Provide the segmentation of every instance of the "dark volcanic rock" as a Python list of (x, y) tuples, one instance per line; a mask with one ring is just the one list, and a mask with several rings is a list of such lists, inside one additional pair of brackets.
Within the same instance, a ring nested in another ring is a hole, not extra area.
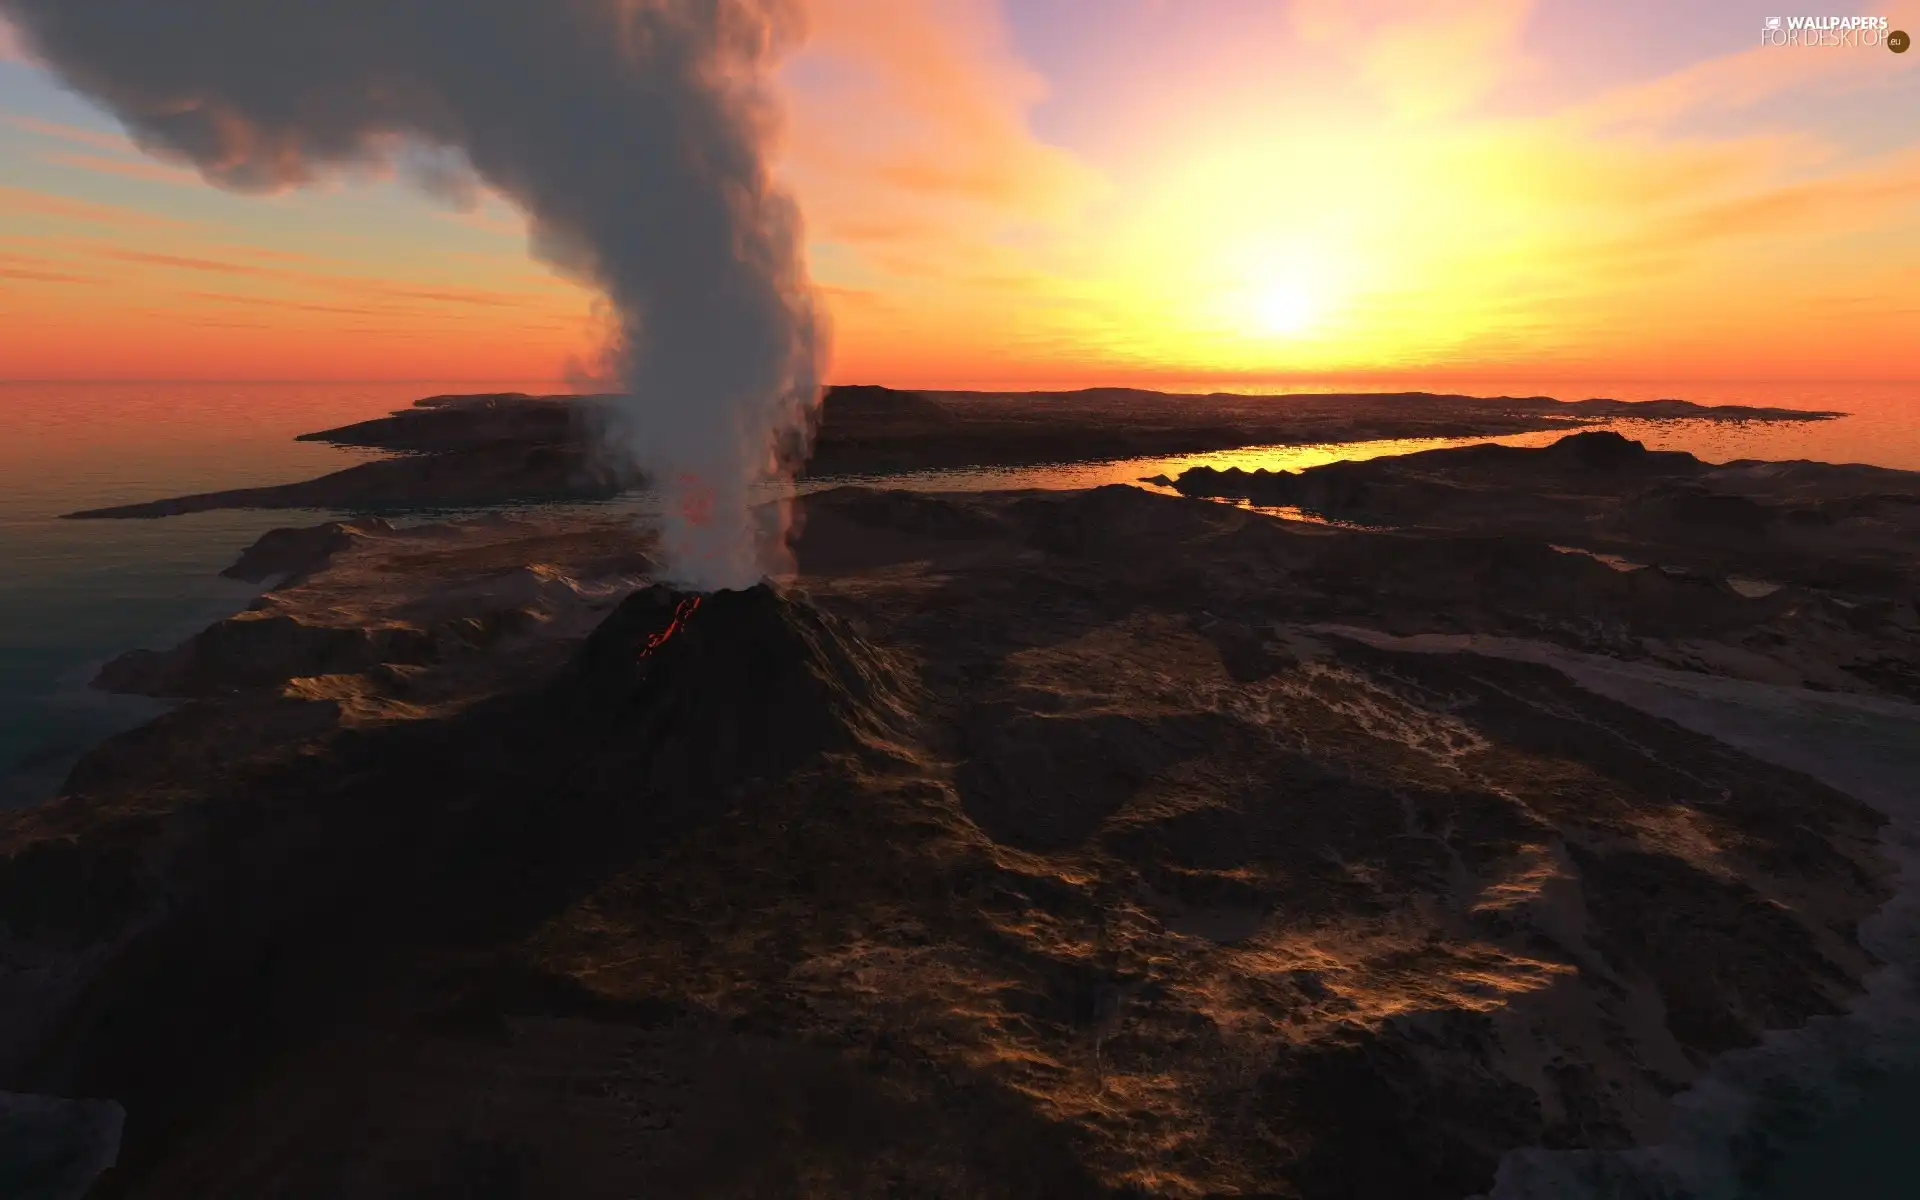
[(1524, 402), (1537, 406), (1553, 406), (1577, 413), (1613, 417), (1711, 419), (1734, 421), (1761, 420), (1818, 421), (1846, 415), (1835, 411), (1803, 410), (1737, 405), (1702, 405), (1678, 399), (1664, 399), (1648, 401), (1627, 401), (1599, 398), (1570, 402), (1536, 399)]
[(104, 666), (92, 685), (109, 692), (157, 697), (178, 697), (267, 686), (298, 677), (351, 673), (382, 664), (422, 664), (437, 661), (442, 651), (433, 634), (404, 624), (370, 628), (343, 628), (311, 624), (292, 616), (256, 609), (216, 623), (176, 649), (164, 652), (141, 650), (123, 655)]
[(1682, 452), (1657, 452), (1648, 450), (1644, 444), (1611, 431), (1595, 431), (1570, 435), (1544, 448), (1549, 459), (1595, 470), (1618, 470), (1634, 468), (1675, 473), (1686, 471), (1700, 465), (1698, 459)]
[(13, 1200), (80, 1200), (116, 1158), (124, 1117), (120, 1105), (107, 1101), (76, 1101), (40, 1096), (25, 1096), (0, 1092), (0, 1192)]
[[(1763, 537), (1778, 524), (1783, 514), (1779, 506), (1766, 504), (1747, 496), (1719, 493), (1696, 483), (1658, 485), (1632, 498), (1617, 523), (1656, 538), (1677, 530), (1695, 530), (1723, 536), (1730, 535), (1747, 539)], [(1800, 513), (1802, 520), (1821, 521), (1818, 512)]]
[(519, 393), (481, 395), (429, 397), (415, 402), (415, 407), (384, 417), (334, 429), (300, 435), (297, 440), (417, 453), (441, 453), (505, 441), (544, 444), (586, 441), (594, 433), (595, 408), (609, 397), (537, 397)]
[(764, 583), (749, 590), (699, 594), (655, 586), (634, 594), (602, 623), (551, 687), (543, 706), (563, 738), (589, 743), (575, 762), (595, 790), (634, 787), (675, 802), (712, 803), (739, 785), (777, 779), (823, 752), (845, 752), (898, 735), (909, 722), (913, 684), (902, 668), (837, 619)]
[[(1492, 1023), (1476, 1013), (1426, 1014), (1392, 1023), (1396, 1037), (1339, 1039), (1286, 1053), (1257, 1084), (1262, 1115), (1276, 1131), (1310, 1129), (1317, 1135), (1296, 1169), (1301, 1196), (1346, 1200), (1399, 1200), (1404, 1197), (1469, 1197), (1484, 1190), (1506, 1146), (1538, 1143), (1546, 1127), (1538, 1096), (1528, 1088), (1487, 1069), (1486, 1060), (1498, 1050)], [(1594, 1128), (1589, 1135), (1604, 1139), (1610, 1131)]]
[(610, 498), (639, 483), (638, 477), (589, 446), (508, 442), (489, 442), (443, 453), (412, 455), (365, 463), (302, 483), (194, 495), (68, 514), (69, 519), (154, 518), (233, 508), (281, 509), (300, 508), (367, 510), (479, 505), (544, 500)]
[(330, 523), (313, 527), (275, 529), (264, 535), (248, 548), (234, 564), (222, 572), (222, 576), (259, 584), (277, 576), (290, 583), (325, 566), (333, 554), (353, 544), (356, 537), (389, 532), (394, 528), (383, 520), (373, 518), (356, 521)]
[(955, 411), (920, 393), (870, 385), (851, 385), (829, 388), (823, 397), (818, 416), (820, 429), (835, 436), (864, 437), (890, 437), (904, 434), (919, 435), (955, 426), (962, 419)]
[[(154, 814), (111, 822), (81, 855), (58, 828), (67, 814), (89, 822), (85, 805), (54, 806), (0, 856), (0, 919), (11, 942), (0, 976), (0, 1087), (19, 1081), (122, 1098), (134, 1112), (132, 1153), (121, 1169), (165, 1191), (149, 1173), (202, 1092), (341, 1022), (330, 1007), (369, 980), (359, 972), (389, 955), (433, 957), (488, 931), (510, 930), (649, 852), (649, 845), (723, 819), (738, 806), (838, 757), (886, 753), (883, 740), (911, 726), (910, 687), (889, 657), (805, 600), (764, 587), (703, 597), (697, 614), (673, 624), (685, 595), (655, 588), (634, 596), (543, 686), (444, 718), (341, 731), (334, 723), (274, 720), (320, 707), (259, 695), (192, 706), (123, 738), (76, 771), (72, 786), (98, 798), (122, 793), (131, 769), (167, 795), (189, 786), (173, 760), (183, 756), (204, 791), (172, 820)], [(282, 1182), (244, 1185), (247, 1195), (339, 1194), (325, 1167), (290, 1156), (270, 1165)], [(196, 664), (209, 687), (251, 685), (267, 657), (203, 655)], [(87, 956), (17, 974), (23, 938), (43, 947), (92, 945)], [(353, 1037), (371, 1033), (354, 1000)], [(212, 743), (180, 756), (200, 728)], [(99, 986), (100, 1001), (60, 1008)], [(397, 1165), (389, 1182), (420, 1181)]]
[(987, 711), (977, 715), (965, 740), (968, 757), (956, 774), (955, 784), (968, 815), (995, 840), (1029, 849), (1051, 851), (1072, 849), (1084, 843), (1149, 780), (1179, 761), (1205, 753), (1211, 723), (1204, 720), (1145, 721), (1117, 713), (1082, 715)]
[[(1299, 472), (1188, 470), (1172, 486), (1186, 495), (1238, 499), (1265, 506), (1298, 507), (1329, 518), (1371, 525), (1483, 535), (1514, 535), (1615, 555), (1635, 562), (1871, 594), (1908, 593), (1916, 584), (1910, 546), (1920, 526), (1920, 475), (1805, 463), (1717, 466), (1680, 452), (1656, 452), (1610, 431), (1573, 434), (1539, 449), (1485, 445), (1321, 466)], [(1889, 490), (1898, 481), (1912, 485), (1914, 497)]]

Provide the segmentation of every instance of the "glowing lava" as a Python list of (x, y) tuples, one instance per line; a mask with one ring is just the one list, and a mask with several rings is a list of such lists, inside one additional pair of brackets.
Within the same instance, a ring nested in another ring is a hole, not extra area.
[(702, 598), (696, 595), (687, 597), (679, 602), (670, 621), (662, 630), (649, 636), (644, 647), (637, 657), (643, 660), (650, 656), (679, 632), (701, 605)]

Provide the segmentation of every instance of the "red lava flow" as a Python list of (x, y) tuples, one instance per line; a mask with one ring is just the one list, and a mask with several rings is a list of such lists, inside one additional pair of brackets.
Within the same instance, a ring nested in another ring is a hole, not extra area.
[(672, 618), (665, 628), (649, 637), (645, 646), (639, 654), (639, 658), (644, 659), (650, 656), (679, 632), (700, 606), (702, 597), (691, 596), (679, 601)]

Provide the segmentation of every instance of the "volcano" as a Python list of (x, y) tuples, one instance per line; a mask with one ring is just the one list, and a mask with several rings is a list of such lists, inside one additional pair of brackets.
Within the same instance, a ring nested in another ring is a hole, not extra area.
[(640, 797), (658, 815), (682, 809), (688, 817), (736, 797), (747, 787), (780, 779), (823, 755), (886, 747), (910, 723), (912, 685), (902, 664), (800, 594), (763, 583), (750, 589), (702, 594), (656, 584), (633, 595), (608, 616), (549, 687), (541, 705), (550, 743), (528, 747), (529, 754), (567, 767), (574, 788), (587, 794)]

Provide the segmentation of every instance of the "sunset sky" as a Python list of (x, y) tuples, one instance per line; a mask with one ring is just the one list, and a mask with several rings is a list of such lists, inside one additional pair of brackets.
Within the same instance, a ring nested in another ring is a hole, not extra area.
[[(1759, 32), (1778, 0), (814, 0), (811, 42), (782, 72), (790, 120), (778, 168), (806, 211), (812, 268), (835, 317), (835, 380), (905, 385), (1352, 378), (1920, 379), (1920, 51), (1761, 46)], [(350, 178), (271, 197), (229, 195), (135, 149), (110, 117), (64, 90), (0, 29), (0, 379), (560, 379), (593, 356), (603, 326), (592, 296), (529, 258), (520, 217), (497, 198), (463, 212), (394, 178)], [(1889, 0), (1856, 13), (1920, 34), (1920, 0)]]

